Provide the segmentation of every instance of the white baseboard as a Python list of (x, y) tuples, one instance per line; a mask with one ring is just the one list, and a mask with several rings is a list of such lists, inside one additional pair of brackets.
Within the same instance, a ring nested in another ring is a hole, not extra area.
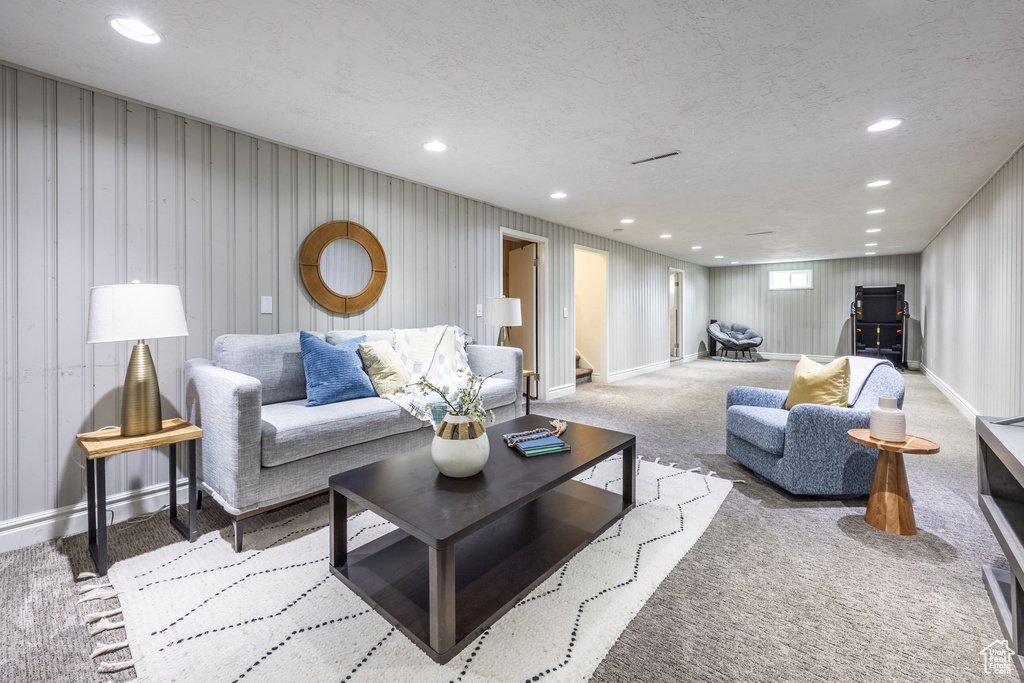
[(619, 381), (636, 376), (670, 368), (670, 360), (666, 360), (660, 361), (646, 365), (620, 371), (609, 373), (608, 380), (609, 383)]
[[(756, 352), (764, 358), (775, 360), (791, 360), (798, 361), (802, 355), (807, 355), (808, 358), (819, 363), (828, 363), (835, 360), (836, 356), (798, 354), (789, 353)], [(922, 369), (922, 365), (920, 361), (910, 360), (907, 363), (909, 370), (918, 370)]]
[(951, 402), (968, 421), (973, 425), (975, 424), (975, 418), (980, 414), (975, 408), (926, 366), (921, 365), (921, 367), (927, 377)]
[[(76, 504), (0, 522), (0, 553), (46, 541), (88, 531), (87, 504), (83, 501)], [(140, 515), (155, 512), (168, 503), (168, 485), (163, 483), (136, 490), (108, 496), (106, 504), (108, 521), (112, 510), (115, 523)], [(178, 481), (178, 502), (187, 502), (187, 479), (183, 478)]]
[(548, 388), (547, 393), (547, 398), (544, 400), (550, 400), (574, 394), (576, 390), (576, 385), (573, 383), (564, 385)]

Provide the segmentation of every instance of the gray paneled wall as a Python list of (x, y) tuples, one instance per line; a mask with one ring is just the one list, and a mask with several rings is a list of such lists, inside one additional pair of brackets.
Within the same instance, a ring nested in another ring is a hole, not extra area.
[[(711, 269), (710, 317), (750, 325), (762, 333), (765, 341), (759, 351), (770, 353), (801, 354), (833, 357), (850, 354), (850, 308), (856, 285), (881, 285), (906, 284), (906, 297), (910, 307), (910, 324), (908, 328), (908, 360), (916, 361), (921, 359), (920, 326), (920, 255), (912, 254), (788, 263), (721, 267)], [(769, 272), (784, 269), (813, 269), (813, 290), (769, 290)]]
[[(500, 292), (500, 225), (550, 238), (548, 326), (553, 367), (547, 386), (571, 386), (574, 378), (573, 334), (561, 308), (573, 306), (572, 273), (573, 244), (578, 243), (610, 251), (610, 352), (612, 373), (668, 360), (668, 266), (686, 269), (687, 326), (685, 353), (697, 353), (707, 313), (708, 269), (407, 181), (7, 67), (0, 67), (0, 228), (3, 241), (0, 356), (5, 370), (0, 402), (3, 426), (0, 438), (0, 522), (76, 503), (84, 498), (84, 479), (73, 435), (117, 423), (129, 343), (85, 344), (89, 286), (135, 280), (181, 285), (191, 336), (152, 342), (168, 416), (182, 405), (182, 368), (186, 358), (210, 355), (213, 339), (223, 333), (269, 333), (298, 330), (369, 329), (456, 323), (485, 343), (493, 343), (497, 332), (475, 316), (475, 305)], [(316, 226), (331, 219), (355, 220), (379, 238), (389, 261), (389, 279), (380, 300), (366, 312), (350, 316), (329, 313), (311, 302), (298, 277), (297, 262), (302, 239)], [(107, 467), (110, 495), (166, 482), (166, 457), (153, 451), (114, 457)], [(259, 296), (274, 296), (274, 314), (259, 314)]]
[(951, 220), (929, 245), (922, 254), (924, 366), (974, 409), (985, 415), (1016, 415), (1024, 412), (1024, 362), (1020, 359), (1024, 328), (1024, 151), (1019, 150)]

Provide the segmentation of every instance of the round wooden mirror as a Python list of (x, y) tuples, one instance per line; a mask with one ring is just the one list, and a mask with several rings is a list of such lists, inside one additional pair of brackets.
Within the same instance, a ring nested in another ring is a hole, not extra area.
[(365, 310), (374, 304), (382, 293), (387, 277), (387, 262), (382, 246), (373, 234), (363, 226), (351, 221), (332, 221), (321, 225), (311, 232), (304, 242), (300, 252), (300, 275), (309, 294), (318, 304), (331, 311), (350, 314)]

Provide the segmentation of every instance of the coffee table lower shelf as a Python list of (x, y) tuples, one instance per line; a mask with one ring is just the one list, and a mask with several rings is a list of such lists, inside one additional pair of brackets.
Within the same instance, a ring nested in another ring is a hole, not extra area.
[(571, 479), (456, 543), (454, 552), (455, 592), (454, 598), (455, 644), (441, 653), (431, 646), (429, 551), (427, 544), (399, 529), (347, 552), (347, 562), (330, 571), (440, 664), (448, 661), (562, 565), (634, 507), (632, 502), (625, 506), (621, 496)]

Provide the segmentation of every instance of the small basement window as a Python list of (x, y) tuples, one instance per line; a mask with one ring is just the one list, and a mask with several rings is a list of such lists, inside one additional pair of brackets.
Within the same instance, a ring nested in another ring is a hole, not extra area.
[(813, 289), (813, 269), (802, 269), (800, 270), (782, 270), (769, 272), (769, 290), (775, 290), (808, 289)]

